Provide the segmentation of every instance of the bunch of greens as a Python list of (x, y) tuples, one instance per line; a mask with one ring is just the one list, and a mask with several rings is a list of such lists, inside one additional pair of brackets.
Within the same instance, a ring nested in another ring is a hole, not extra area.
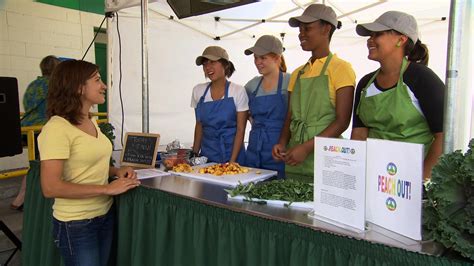
[[(115, 129), (112, 124), (108, 123), (102, 123), (98, 125), (100, 130), (110, 141), (112, 145), (112, 148), (114, 145), (114, 141), (115, 137), (114, 132)], [(111, 156), (110, 161), (110, 166), (113, 166), (115, 162), (115, 161)]]
[(275, 200), (288, 201), (289, 205), (293, 202), (305, 202), (313, 200), (313, 184), (298, 181), (290, 179), (283, 179), (279, 180), (275, 180), (267, 182), (262, 182), (255, 184), (252, 182), (245, 185), (241, 184), (231, 190), (226, 190), (230, 196), (234, 197), (239, 195), (244, 196), (246, 200), (251, 201), (254, 199)]
[(427, 184), (427, 202), (424, 208), (423, 219), (424, 225), (429, 237), (441, 243), (447, 248), (452, 249), (458, 252), (463, 256), (474, 260), (474, 138), (470, 142), (468, 151), (464, 154), (459, 150), (442, 156), (439, 160), (437, 165), (433, 168), (431, 182)]

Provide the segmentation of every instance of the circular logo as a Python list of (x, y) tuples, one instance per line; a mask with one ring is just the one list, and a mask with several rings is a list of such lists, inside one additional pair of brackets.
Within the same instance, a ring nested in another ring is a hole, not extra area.
[(327, 151), (328, 150), (327, 146), (325, 146), (323, 147), (324, 151)]
[(394, 163), (390, 162), (387, 166), (387, 172), (388, 174), (393, 176), (394, 175), (397, 173), (397, 167)]
[(385, 203), (388, 210), (392, 211), (396, 210), (397, 205), (396, 200), (391, 197), (389, 197), (387, 198)]
[(351, 154), (355, 154), (355, 149), (351, 148), (353, 149), (350, 150)]

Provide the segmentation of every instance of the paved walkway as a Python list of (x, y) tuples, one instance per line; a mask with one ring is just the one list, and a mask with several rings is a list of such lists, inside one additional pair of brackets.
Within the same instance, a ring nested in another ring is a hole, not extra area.
[[(18, 211), (10, 209), (10, 204), (13, 200), (13, 196), (8, 198), (2, 198), (0, 201), (0, 218), (10, 229), (17, 237), (21, 239), (22, 226), (23, 220), (23, 212)], [(5, 262), (10, 255), (12, 251), (1, 252), (2, 251), (13, 248), (14, 246), (12, 242), (1, 232), (0, 233), (0, 265), (4, 265)], [(21, 252), (17, 252), (9, 263), (8, 266), (17, 266), (21, 265)], [(7, 182), (7, 180), (0, 180), (0, 185)], [(22, 178), (18, 178), (19, 182), (18, 183), (18, 189)], [(8, 182), (12, 182), (14, 180), (8, 180)]]

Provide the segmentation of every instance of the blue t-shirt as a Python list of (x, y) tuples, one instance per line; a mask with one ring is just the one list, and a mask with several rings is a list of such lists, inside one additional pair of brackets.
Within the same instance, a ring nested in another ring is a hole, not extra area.
[[(260, 82), (261, 76), (256, 76), (248, 82), (245, 86), (246, 91), (249, 96), (255, 91), (259, 82)], [(287, 95), (288, 93), (288, 86), (291, 74), (287, 73), (283, 73), (282, 94)], [(256, 97), (263, 96), (272, 95), (277, 93), (277, 87), (274, 88), (270, 91), (265, 91), (261, 85), (258, 92), (257, 93)]]

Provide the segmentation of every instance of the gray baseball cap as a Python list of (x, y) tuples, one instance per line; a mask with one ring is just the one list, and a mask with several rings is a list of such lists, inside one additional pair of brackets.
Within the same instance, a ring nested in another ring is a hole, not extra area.
[(216, 61), (220, 59), (225, 59), (225, 60), (230, 62), (228, 54), (225, 49), (222, 48), (218, 46), (209, 46), (203, 51), (202, 55), (197, 57), (196, 60), (196, 65), (200, 66), (201, 64), (202, 66), (203, 61), (207, 59), (212, 61)]
[(245, 55), (250, 55), (254, 53), (255, 55), (260, 56), (265, 55), (269, 53), (274, 53), (279, 55), (283, 53), (284, 49), (280, 40), (274, 36), (270, 35), (263, 35), (258, 39), (253, 47), (249, 48), (244, 51)]
[(302, 23), (310, 23), (319, 20), (323, 20), (329, 22), (337, 28), (338, 22), (336, 14), (332, 8), (328, 6), (321, 4), (311, 4), (306, 8), (301, 16), (293, 17), (289, 19), (289, 25), (292, 27), (298, 27)]
[(418, 29), (416, 20), (413, 16), (402, 12), (396, 11), (389, 11), (384, 13), (373, 22), (372, 23), (358, 24), (356, 27), (356, 31), (358, 35), (363, 36), (371, 36), (372, 32), (378, 32), (390, 30), (394, 30), (404, 35), (405, 35), (415, 43), (417, 42), (418, 38)]

